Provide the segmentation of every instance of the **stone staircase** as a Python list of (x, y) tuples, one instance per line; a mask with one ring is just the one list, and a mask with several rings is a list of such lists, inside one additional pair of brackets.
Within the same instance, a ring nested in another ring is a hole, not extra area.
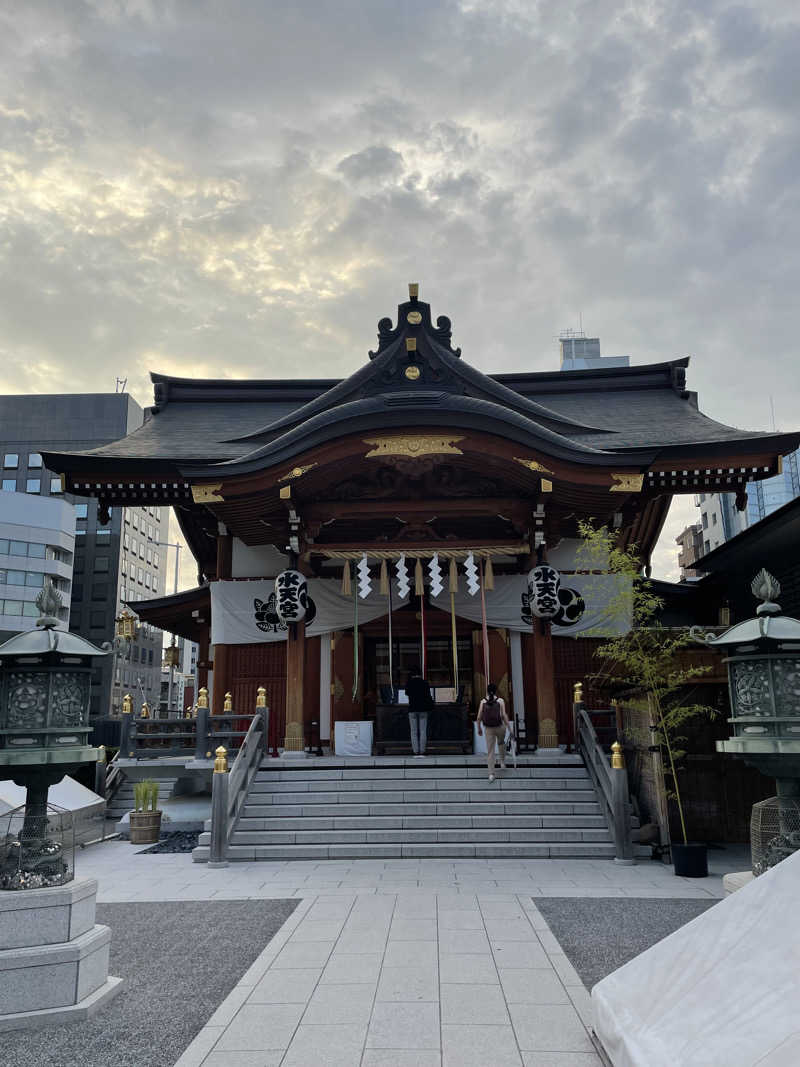
[[(134, 780), (125, 777), (114, 794), (108, 802), (106, 809), (106, 818), (117, 820), (121, 819), (134, 808)], [(168, 778), (158, 777), (159, 789), (159, 801), (161, 802), (169, 798), (177, 780), (177, 776)]]
[[(228, 860), (423, 857), (567, 857), (614, 858), (613, 840), (585, 767), (578, 756), (563, 755), (554, 757), (521, 756), (516, 770), (509, 768), (489, 784), (485, 761), (479, 757), (337, 759), (333, 758), (300, 760), (294, 766), (283, 761), (265, 761), (256, 775), (230, 845)], [(201, 863), (208, 859), (210, 834), (207, 826), (192, 857)]]

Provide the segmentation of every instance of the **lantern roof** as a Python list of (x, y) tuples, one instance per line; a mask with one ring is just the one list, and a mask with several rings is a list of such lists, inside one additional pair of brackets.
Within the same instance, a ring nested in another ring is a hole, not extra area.
[(36, 630), (19, 633), (0, 646), (0, 659), (15, 657), (40, 656), (54, 653), (66, 657), (104, 657), (112, 650), (99, 648), (79, 635), (68, 631), (63, 631), (48, 627), (43, 627)]

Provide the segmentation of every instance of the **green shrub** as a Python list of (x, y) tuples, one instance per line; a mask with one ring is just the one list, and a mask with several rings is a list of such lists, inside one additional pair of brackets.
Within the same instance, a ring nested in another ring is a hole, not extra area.
[(158, 782), (153, 780), (143, 780), (134, 784), (134, 806), (136, 812), (153, 811), (158, 810), (159, 788)]

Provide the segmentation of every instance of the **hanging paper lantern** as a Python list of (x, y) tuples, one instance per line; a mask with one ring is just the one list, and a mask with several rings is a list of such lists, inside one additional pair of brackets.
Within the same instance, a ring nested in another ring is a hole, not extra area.
[(560, 587), (558, 593), (559, 608), (552, 620), (553, 624), (564, 627), (573, 626), (579, 621), (585, 612), (586, 606), (584, 599), (578, 591), (570, 588)]
[(287, 570), (280, 573), (275, 580), (276, 607), (277, 615), (283, 622), (290, 623), (298, 622), (304, 619), (308, 605), (308, 594), (306, 577), (296, 570)]
[(541, 619), (552, 619), (557, 613), (559, 608), (558, 593), (560, 586), (560, 574), (556, 569), (546, 564), (539, 564), (529, 572), (528, 583), (530, 609), (533, 615)]

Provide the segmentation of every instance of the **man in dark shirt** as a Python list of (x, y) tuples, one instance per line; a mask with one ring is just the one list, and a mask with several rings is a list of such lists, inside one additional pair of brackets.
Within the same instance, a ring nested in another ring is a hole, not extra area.
[(427, 735), (427, 725), (428, 713), (434, 704), (429, 683), (421, 674), (418, 668), (413, 668), (411, 672), (406, 686), (406, 692), (409, 702), (408, 707), (412, 752), (416, 758), (422, 758), (425, 754)]

